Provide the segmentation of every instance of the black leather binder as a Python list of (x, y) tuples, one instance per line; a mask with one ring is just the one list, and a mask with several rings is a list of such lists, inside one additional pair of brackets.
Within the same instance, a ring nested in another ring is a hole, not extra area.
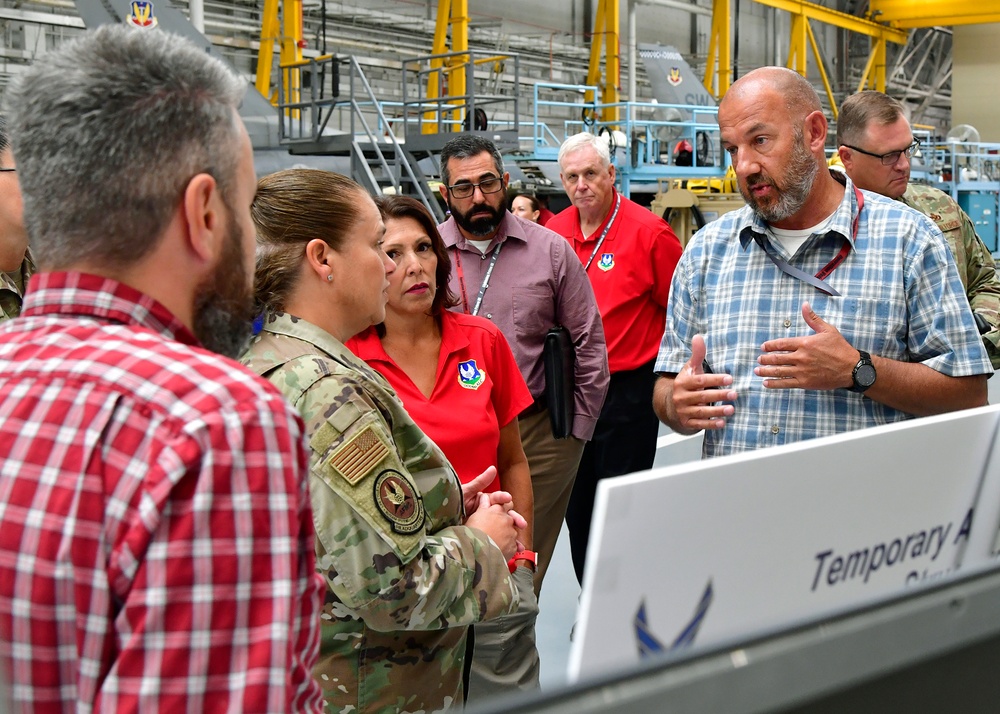
[(546, 396), (553, 436), (558, 439), (566, 438), (571, 434), (573, 425), (575, 380), (575, 349), (568, 331), (565, 327), (557, 326), (547, 332), (544, 343), (543, 353), (546, 387)]

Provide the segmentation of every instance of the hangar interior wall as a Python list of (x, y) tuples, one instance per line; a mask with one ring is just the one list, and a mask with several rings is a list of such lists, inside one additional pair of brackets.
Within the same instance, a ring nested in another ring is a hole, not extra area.
[(1000, 24), (985, 24), (955, 27), (953, 41), (952, 124), (970, 124), (979, 131), (981, 140), (985, 142), (1000, 142), (1000, 114), (997, 110), (997, 94), (1000, 88), (997, 78), (1000, 62), (995, 52), (983, 50), (1000, 46)]

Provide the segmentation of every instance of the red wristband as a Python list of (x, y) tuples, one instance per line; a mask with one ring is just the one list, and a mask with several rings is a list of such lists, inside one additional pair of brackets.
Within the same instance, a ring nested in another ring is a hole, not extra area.
[(508, 566), (510, 573), (514, 572), (517, 566), (517, 560), (523, 560), (527, 561), (531, 564), (532, 572), (536, 571), (537, 567), (538, 554), (534, 551), (518, 551), (508, 562)]

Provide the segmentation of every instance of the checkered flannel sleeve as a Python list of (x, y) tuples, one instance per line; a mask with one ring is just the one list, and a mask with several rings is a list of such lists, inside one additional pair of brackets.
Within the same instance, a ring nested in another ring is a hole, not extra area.
[(9, 634), (14, 697), (32, 711), (59, 710), (59, 703), (78, 702), (78, 711), (321, 712), (323, 696), (310, 674), (318, 653), (319, 608), (323, 583), (314, 570), (313, 533), (301, 420), (274, 395), (269, 402), (244, 401), (235, 409), (210, 411), (182, 424), (98, 390), (67, 390), (64, 383), (38, 391), (10, 390), (0, 404), (6, 411), (5, 427), (35, 426), (19, 431), (3, 462), (3, 533), (0, 537), (0, 606), (3, 630)]

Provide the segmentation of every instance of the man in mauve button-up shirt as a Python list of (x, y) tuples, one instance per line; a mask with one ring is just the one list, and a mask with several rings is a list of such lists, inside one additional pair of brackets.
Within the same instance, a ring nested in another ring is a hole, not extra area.
[[(445, 145), (441, 157), (443, 184), (441, 192), (453, 215), (439, 227), (454, 267), (449, 288), (460, 300), (454, 309), (477, 314), (491, 320), (504, 332), (536, 405), (523, 412), (519, 421), (522, 441), (531, 471), (535, 510), (534, 544), (539, 555), (534, 587), (538, 593), (561, 526), (585, 442), (591, 438), (606, 394), (609, 376), (603, 325), (590, 282), (566, 240), (544, 227), (518, 218), (506, 210), (506, 189), (509, 176), (504, 172), (500, 153), (490, 140), (472, 134), (458, 136)], [(576, 348), (574, 418), (571, 438), (554, 439), (544, 399), (545, 387), (543, 345), (547, 331), (558, 324), (566, 327)], [(483, 290), (488, 271), (490, 280)]]

